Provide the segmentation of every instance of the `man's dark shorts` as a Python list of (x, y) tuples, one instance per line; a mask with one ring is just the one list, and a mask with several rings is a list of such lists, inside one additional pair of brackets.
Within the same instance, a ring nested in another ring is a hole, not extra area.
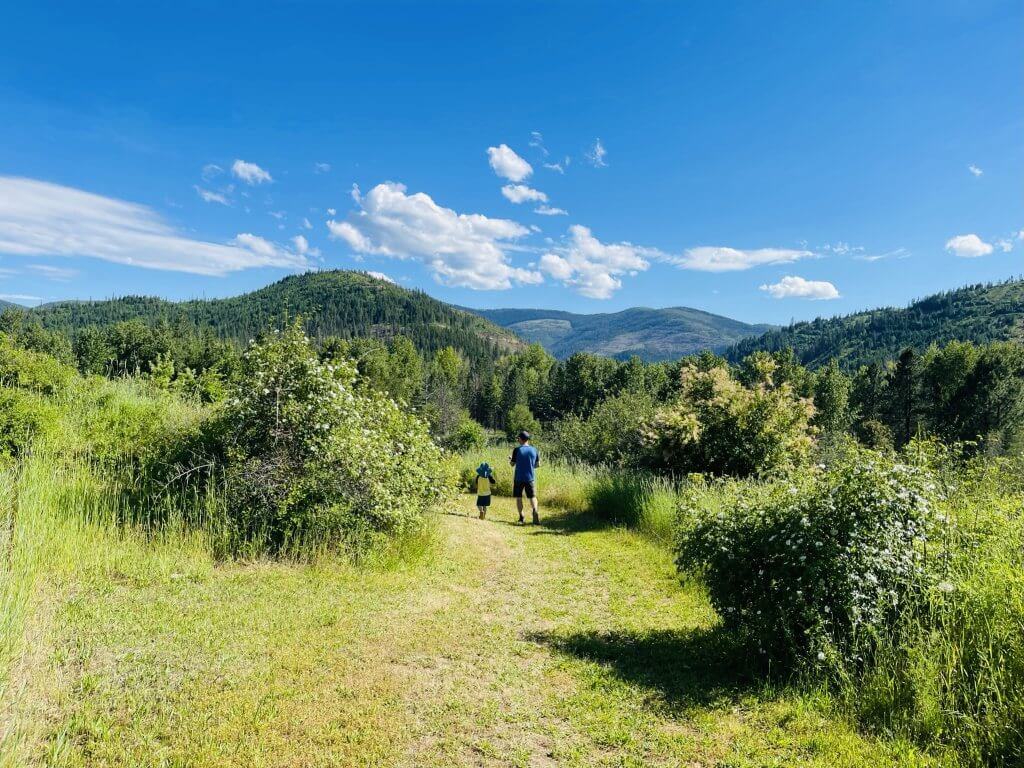
[(513, 489), (513, 498), (521, 498), (525, 494), (526, 498), (533, 499), (535, 495), (534, 482), (523, 482), (515, 481)]

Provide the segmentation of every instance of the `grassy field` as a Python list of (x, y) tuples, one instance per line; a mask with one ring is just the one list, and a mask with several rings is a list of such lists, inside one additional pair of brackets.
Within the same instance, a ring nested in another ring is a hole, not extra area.
[[(487, 521), (476, 520), (470, 495), (440, 513), (431, 537), (414, 557), (362, 570), (329, 559), (307, 566), (266, 561), (217, 563), (201, 540), (171, 532), (155, 540), (97, 519), (95, 496), (86, 488), (66, 497), (71, 477), (48, 476), (30, 462), (20, 482), (21, 562), (9, 562), (4, 581), (7, 606), (25, 606), (7, 616), (4, 639), (23, 638), (7, 650), (13, 662), (4, 699), (4, 749), (8, 764), (60, 766), (820, 766), (953, 765), (904, 744), (863, 736), (815, 693), (786, 687), (747, 672), (723, 636), (701, 588), (679, 581), (668, 550), (651, 537), (608, 526), (607, 517), (578, 511), (578, 494), (566, 487), (544, 498), (542, 526), (517, 526), (512, 500), (499, 497)], [(568, 513), (551, 507), (553, 501), (577, 510)]]

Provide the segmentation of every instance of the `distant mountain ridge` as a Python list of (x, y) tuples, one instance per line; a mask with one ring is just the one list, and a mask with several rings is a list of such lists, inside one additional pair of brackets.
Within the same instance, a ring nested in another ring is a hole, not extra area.
[(524, 343), (512, 333), (474, 314), (467, 313), (418, 291), (410, 290), (361, 272), (334, 270), (293, 275), (247, 294), (228, 298), (174, 302), (152, 297), (132, 296), (101, 301), (61, 301), (26, 310), (46, 328), (72, 333), (84, 327), (110, 325), (127, 319), (211, 329), (216, 335), (243, 343), (270, 327), (281, 324), (285, 317), (303, 316), (308, 333), (315, 336), (334, 335), (344, 337), (405, 335), (426, 354), (450, 345), (472, 358), (494, 358), (505, 352), (522, 347)]
[(740, 340), (727, 351), (726, 356), (734, 362), (758, 350), (773, 351), (789, 347), (793, 348), (801, 362), (813, 367), (822, 365), (834, 358), (847, 367), (893, 359), (906, 347), (923, 349), (933, 343), (942, 344), (955, 340), (982, 343), (994, 341), (1024, 341), (1024, 280), (1017, 278), (998, 283), (976, 284), (926, 297), (901, 308), (881, 308), (839, 317), (817, 319), (771, 330), (759, 337)]
[(647, 361), (671, 360), (706, 350), (721, 352), (743, 338), (762, 334), (775, 326), (749, 324), (699, 310), (683, 307), (657, 309), (638, 307), (614, 313), (580, 314), (554, 310), (528, 309), (466, 309), (518, 334), (528, 341), (540, 343), (554, 356), (564, 358), (576, 352), (586, 352), (623, 359), (635, 355)]

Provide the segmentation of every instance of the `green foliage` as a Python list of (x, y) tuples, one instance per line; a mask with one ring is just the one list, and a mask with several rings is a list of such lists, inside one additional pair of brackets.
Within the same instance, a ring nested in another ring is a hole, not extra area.
[(464, 414), (453, 432), (445, 441), (444, 446), (451, 451), (459, 454), (483, 448), (486, 443), (487, 433), (483, 426), (471, 418), (468, 414)]
[(385, 537), (405, 533), (419, 525), (425, 512), (452, 488), (451, 470), (428, 435), (425, 425), (382, 394), (357, 387), (355, 366), (345, 361), (322, 362), (297, 323), (251, 346), (244, 355), (233, 396), (209, 428), (226, 464), (229, 509), (238, 539), (276, 550), (299, 551), (318, 545), (343, 544), (356, 553), (364, 552)]
[(768, 657), (778, 660), (817, 660), (846, 663), (865, 657), (901, 610), (912, 609), (926, 583), (923, 577), (925, 542), (936, 526), (937, 485), (928, 471), (858, 449), (829, 469), (757, 487), (735, 482), (725, 485), (714, 506), (707, 505), (703, 487), (682, 496), (682, 516), (691, 522), (680, 534), (678, 566), (701, 573), (717, 610), (729, 628), (752, 640)]
[(53, 395), (65, 390), (74, 375), (74, 370), (50, 355), (16, 346), (11, 336), (0, 334), (0, 386), (27, 389), (45, 395)]
[(645, 438), (645, 428), (654, 415), (656, 407), (655, 400), (648, 394), (627, 392), (601, 401), (587, 418), (570, 415), (555, 425), (554, 447), (557, 454), (567, 460), (583, 461), (590, 464), (620, 467), (640, 467), (649, 465), (648, 448)]
[(47, 399), (32, 392), (7, 388), (0, 388), (0, 457), (18, 457), (23, 455), (31, 448), (33, 441), (56, 428), (60, 411)]
[(540, 432), (540, 423), (534, 416), (527, 405), (523, 404), (515, 404), (507, 415), (505, 422), (505, 428), (506, 436), (511, 440), (515, 440), (521, 431), (526, 431), (535, 436)]
[(695, 472), (741, 476), (772, 474), (800, 464), (806, 460), (813, 442), (809, 422), (815, 411), (810, 402), (797, 396), (788, 382), (775, 387), (772, 381), (772, 361), (766, 360), (754, 386), (745, 387), (720, 366), (703, 371), (696, 365), (684, 366), (681, 373), (681, 387), (675, 402), (658, 410), (647, 431), (647, 438), (661, 465), (677, 474)]

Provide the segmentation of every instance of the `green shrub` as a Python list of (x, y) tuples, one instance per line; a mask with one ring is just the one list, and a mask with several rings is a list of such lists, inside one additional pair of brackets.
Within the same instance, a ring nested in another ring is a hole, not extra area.
[(511, 440), (515, 440), (521, 431), (528, 431), (532, 436), (536, 437), (540, 430), (540, 423), (534, 416), (527, 405), (523, 404), (518, 404), (512, 407), (506, 418), (505, 425), (506, 436)]
[(815, 659), (840, 663), (862, 656), (899, 612), (909, 608), (923, 587), (924, 543), (936, 523), (937, 485), (928, 471), (864, 450), (851, 452), (834, 466), (796, 479), (761, 485), (726, 482), (714, 506), (698, 485), (682, 495), (682, 517), (690, 521), (680, 534), (678, 566), (702, 573), (714, 605), (728, 627), (755, 642), (768, 657), (785, 661)]
[(28, 451), (33, 441), (56, 427), (59, 417), (59, 409), (45, 398), (34, 393), (4, 388), (0, 388), (0, 456), (17, 457)]
[(464, 414), (451, 434), (444, 441), (444, 447), (455, 453), (464, 453), (468, 451), (480, 449), (486, 444), (487, 434), (483, 426), (471, 418), (468, 414)]
[(635, 529), (654, 539), (668, 544), (672, 541), (678, 502), (677, 491), (671, 481), (642, 472), (597, 470), (587, 489), (589, 508), (598, 516), (615, 524)]
[(648, 463), (648, 450), (643, 430), (653, 417), (655, 410), (653, 398), (647, 394), (629, 392), (601, 401), (587, 418), (570, 415), (557, 424), (555, 429), (554, 446), (559, 456), (566, 459), (597, 465), (620, 467), (639, 467)]
[(425, 512), (453, 488), (454, 478), (451, 466), (431, 440), (426, 425), (382, 394), (356, 386), (356, 369), (349, 361), (321, 361), (298, 324), (251, 346), (244, 355), (234, 395), (207, 429), (225, 464), (230, 513), (239, 540), (278, 551), (299, 551), (309, 546), (341, 544), (361, 553), (389, 535), (399, 535), (420, 525)]
[(815, 411), (810, 401), (797, 395), (789, 383), (774, 386), (771, 381), (772, 362), (767, 361), (765, 370), (760, 371), (763, 380), (746, 386), (732, 378), (726, 369), (717, 366), (704, 371), (696, 364), (685, 363), (681, 372), (681, 387), (678, 398), (674, 403), (658, 410), (647, 431), (647, 439), (663, 466), (679, 474), (698, 472), (735, 476), (768, 475), (805, 463), (813, 444), (810, 420)]
[(52, 395), (62, 391), (68, 386), (75, 373), (73, 368), (62, 363), (50, 355), (16, 347), (9, 338), (0, 334), (0, 386), (14, 387), (31, 390), (46, 395)]

